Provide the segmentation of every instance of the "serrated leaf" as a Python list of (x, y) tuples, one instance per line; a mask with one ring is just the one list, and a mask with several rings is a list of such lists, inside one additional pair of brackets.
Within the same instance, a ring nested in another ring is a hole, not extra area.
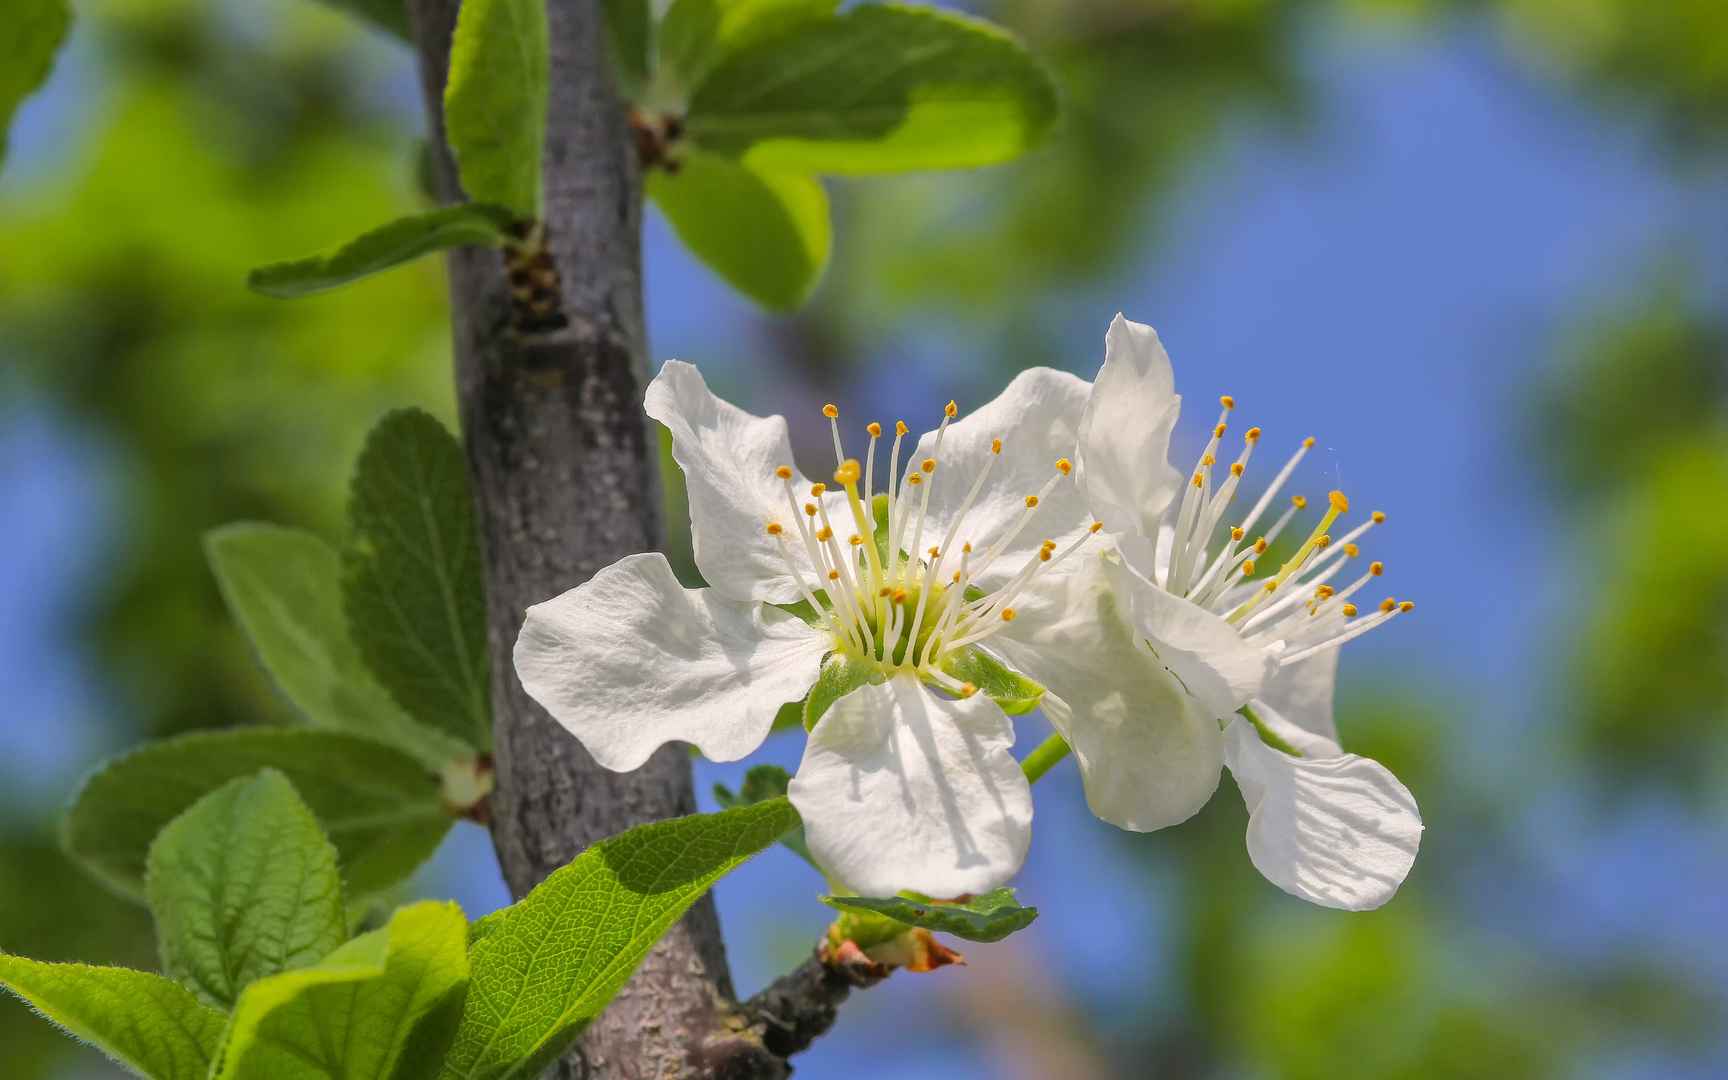
[(1037, 918), (1037, 909), (1018, 905), (1013, 889), (1001, 888), (960, 903), (941, 903), (897, 897), (873, 898), (850, 896), (824, 896), (823, 902), (836, 909), (869, 913), (888, 917), (909, 925), (952, 934), (970, 941), (995, 942), (1029, 925)]
[(799, 23), (832, 15), (838, 0), (674, 0), (662, 21), (659, 34), (659, 69), (655, 74), (661, 78), (666, 96), (681, 99), (701, 83), (716, 62), (753, 43), (787, 31)]
[(449, 75), (444, 96), (445, 135), (457, 162), (462, 186), (472, 201), (499, 205), (530, 221), (540, 218), (542, 153), (545, 139), (549, 82), (549, 44), (544, 0), (463, 0), (453, 35)]
[(474, 755), (469, 744), (412, 720), (373, 677), (351, 639), (343, 608), (340, 558), (332, 547), (310, 532), (261, 523), (235, 523), (205, 534), (205, 551), (230, 612), (246, 632), (259, 659), (286, 697), (315, 725), (368, 735), (411, 753), (434, 770), (455, 759)]
[(485, 750), (491, 745), (485, 602), (479, 546), (462, 447), (435, 418), (420, 410), (399, 410), (386, 415), (371, 432), (354, 470), (349, 505), (351, 540), (344, 554), (343, 592), (350, 633), (371, 671), (411, 717)]
[[(723, 809), (754, 805), (786, 795), (791, 777), (785, 769), (778, 766), (764, 764), (749, 768), (739, 791), (735, 793), (723, 785), (716, 782), (713, 789), (716, 800)], [(820, 870), (809, 850), (801, 820), (778, 838), (780, 843), (813, 867)]]
[(788, 801), (774, 798), (758, 805), (641, 826), (591, 847), (512, 906), (479, 921), (470, 932), (472, 981), (462, 1020), (441, 1076), (446, 1080), (500, 1080), (507, 1077), (531, 1077), (564, 1050), (617, 993), (652, 946), (715, 881), (770, 844), (799, 820)]
[(764, 172), (719, 155), (692, 151), (682, 158), (676, 174), (656, 169), (648, 178), (647, 191), (687, 247), (733, 286), (771, 310), (792, 310), (804, 301), (820, 279), (828, 261), (832, 240), (829, 204), (821, 182), (805, 174)]
[(0, 83), (0, 166), (4, 165), (7, 149), (7, 136), (14, 113), (22, 101), (45, 81), (51, 71), (55, 56), (70, 27), (71, 12), (66, 0), (11, 0), (0, 23)]
[(333, 253), (269, 265), (250, 272), (248, 286), (263, 295), (279, 298), (294, 298), (322, 292), (392, 268), (433, 252), (464, 246), (500, 247), (511, 239), (512, 213), (499, 207), (473, 203), (434, 210), (396, 220), (360, 236)]
[(419, 1080), (436, 1074), (468, 988), (467, 922), (454, 903), (423, 902), (397, 911), (385, 928), (352, 940), (314, 966), (264, 979), (247, 988), (238, 1001), (213, 1080)]
[(454, 820), (442, 804), (439, 783), (416, 760), (391, 747), (356, 735), (311, 729), (254, 727), (187, 734), (146, 744), (101, 766), (82, 786), (64, 823), (63, 838), (68, 851), (107, 883), (124, 894), (142, 898), (147, 851), (159, 831), (204, 795), (235, 779), (272, 767), (284, 773), (316, 815), (338, 851), (343, 877), (352, 896), (374, 892), (402, 881), (434, 851)]
[(1037, 707), (1046, 691), (1042, 685), (1014, 671), (992, 656), (976, 646), (967, 646), (946, 656), (941, 666), (944, 673), (962, 682), (970, 682), (999, 705), (1010, 716), (1025, 714)]
[(601, 0), (609, 52), (617, 78), (620, 95), (628, 101), (640, 100), (641, 93), (647, 84), (651, 73), (652, 31), (652, 14), (647, 0)]
[(852, 657), (843, 653), (832, 653), (822, 664), (818, 677), (805, 700), (803, 723), (806, 730), (811, 731), (834, 703), (851, 691), (870, 683), (882, 681), (883, 676), (878, 665)]
[(805, 22), (739, 50), (715, 67), (692, 96), (685, 128), (700, 148), (746, 158), (757, 168), (852, 174), (989, 165), (1012, 159), (1042, 140), (1057, 118), (1057, 98), (1049, 76), (1013, 37), (984, 21), (931, 8), (893, 5), (863, 5), (834, 18)]
[(122, 968), (40, 962), (0, 953), (0, 984), (76, 1039), (88, 1043), (136, 1075), (153, 1080), (204, 1080), (216, 1053), (227, 1017), (200, 1002), (190, 991), (159, 975)]
[(163, 970), (213, 1005), (230, 1007), (245, 986), (259, 979), (313, 963), (344, 942), (347, 926), (336, 854), (314, 816), (282, 773), (268, 768), (253, 777), (237, 779), (204, 796), (166, 826), (152, 844), (147, 855), (146, 894), (157, 926)]

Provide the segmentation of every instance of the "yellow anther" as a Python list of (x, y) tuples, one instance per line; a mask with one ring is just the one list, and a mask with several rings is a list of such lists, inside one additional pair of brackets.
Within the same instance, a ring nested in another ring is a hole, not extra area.
[(1258, 537), (1253, 546), (1254, 551), (1258, 554), (1263, 554), (1269, 546), (1268, 541), (1263, 537)]
[(836, 405), (832, 403), (828, 403), (823, 406), (822, 411), (823, 415), (830, 419), (834, 419), (838, 417), (839, 411)]
[(830, 570), (827, 575), (828, 580), (832, 582), (837, 582), (840, 578), (840, 574), (838, 570)]
[(793, 474), (790, 467), (784, 465), (776, 468), (775, 475), (782, 480), (790, 480)]
[(1246, 560), (1242, 565), (1242, 572), (1244, 577), (1252, 576), (1255, 572), (1256, 566), (1254, 560)]
[(1232, 528), (1230, 533), (1232, 541), (1241, 541), (1245, 535), (1245, 530), (1239, 526)]
[(1348, 512), (1349, 507), (1349, 500), (1342, 491), (1336, 490), (1332, 490), (1328, 496), (1331, 506), (1340, 513)]
[(866, 430), (870, 437), (876, 438), (881, 436), (882, 430), (880, 423), (872, 422), (867, 425)]
[(1101, 521), (1094, 521), (1089, 527), (1089, 533), (1096, 534), (1104, 527), (1104, 523)]
[(1048, 562), (1052, 557), (1052, 550), (1048, 548), (1041, 548), (1039, 554), (1039, 558), (1041, 562)]
[(1380, 605), (1381, 612), (1391, 612), (1398, 606), (1395, 598), (1387, 597)]
[(1230, 471), (1233, 476), (1238, 477), (1242, 476), (1245, 470), (1245, 466), (1238, 461), (1230, 466)]
[(805, 503), (803, 509), (807, 516), (813, 517), (817, 514), (818, 510), (817, 506), (812, 503)]
[(1356, 616), (1358, 609), (1354, 604), (1347, 603), (1342, 606), (1342, 614), (1347, 618), (1352, 618)]
[(833, 475), (834, 482), (844, 487), (850, 487), (856, 484), (861, 474), (859, 462), (855, 459), (848, 458), (840, 464)]
[(1203, 467), (1212, 467), (1217, 462), (1214, 456), (1210, 454), (1207, 454), (1202, 457), (1201, 463)]
[(1197, 472), (1192, 479), (1192, 486), (1198, 489), (1204, 489), (1204, 483), (1203, 474)]
[(1349, 543), (1344, 546), (1345, 555), (1349, 558), (1354, 558), (1359, 556), (1360, 552), (1359, 546), (1354, 543)]
[(970, 542), (963, 542), (962, 552), (967, 554), (971, 553), (973, 549)]
[(938, 546), (932, 546), (927, 551), (928, 555), (933, 559), (940, 558), (940, 550)]
[(1316, 549), (1323, 549), (1329, 546), (1331, 542), (1331, 537), (1326, 534), (1322, 534), (1314, 539), (1313, 544)]
[(1265, 587), (1265, 591), (1268, 593), (1272, 593), (1278, 587), (1279, 581), (1277, 578), (1267, 580)]
[(1307, 449), (1311, 449), (1315, 444), (1315, 438), (1311, 436), (1304, 439), (1302, 446)]
[(884, 586), (879, 589), (878, 596), (881, 598), (886, 598), (890, 596), (892, 590), (888, 586)]
[(1071, 474), (1073, 465), (1070, 460), (1066, 458), (1059, 458), (1055, 464), (1056, 470), (1065, 476)]
[(1014, 608), (1004, 608), (1001, 613), (1001, 619), (1006, 622), (1013, 621), (1017, 613)]
[(1369, 572), (1371, 576), (1381, 576), (1384, 572), (1384, 564), (1380, 561), (1374, 561), (1369, 568)]
[(1229, 395), (1222, 395), (1219, 400), (1222, 407), (1227, 410), (1235, 408), (1235, 401), (1233, 397)]
[(821, 542), (828, 542), (834, 535), (831, 528), (825, 526), (816, 531), (815, 538)]
[(1057, 546), (1057, 542), (1053, 539), (1046, 539), (1041, 543), (1040, 548), (1048, 550), (1054, 550)]
[(1335, 590), (1330, 585), (1322, 584), (1316, 588), (1316, 596), (1321, 599), (1326, 599), (1334, 595)]
[(960, 581), (961, 575), (960, 571), (956, 570), (951, 577), (951, 582), (956, 584)]
[(769, 536), (780, 536), (783, 532), (783, 527), (777, 522), (771, 522), (766, 525), (766, 531)]
[(1245, 435), (1245, 441), (1249, 443), (1253, 443), (1258, 441), (1262, 434), (1262, 429), (1258, 426), (1249, 428)]
[(977, 693), (978, 689), (974, 683), (968, 681), (963, 683), (959, 692), (961, 698), (969, 698)]
[(849, 544), (853, 546), (861, 546), (863, 542), (863, 538), (860, 535), (854, 534), (849, 537)]
[(903, 436), (908, 433), (909, 429), (903, 420), (896, 420), (896, 436)]
[(1403, 601), (1398, 605), (1400, 612), (1407, 613), (1413, 610), (1415, 605), (1410, 601)]
[(810, 490), (811, 497), (820, 497), (827, 491), (827, 484), (818, 482), (813, 484)]
[(998, 438), (993, 438), (991, 445), (991, 453), (1000, 455), (1002, 448), (1002, 441)]
[(944, 414), (950, 418), (956, 416), (958, 411), (956, 401), (950, 400), (944, 407)]
[(1308, 503), (1304, 495), (1294, 495), (1291, 500), (1292, 504), (1298, 509), (1304, 509)]
[(1025, 506), (1030, 509), (1038, 507), (1039, 501), (1038, 496), (1034, 495), (1028, 495), (1025, 499)]
[(915, 486), (923, 483), (923, 474), (915, 472), (907, 476), (907, 483)]
[(1221, 438), (1227, 430), (1227, 425), (1223, 423), (1219, 423), (1214, 430), (1214, 438)]
[(926, 458), (920, 464), (921, 469), (925, 474), (932, 473), (938, 464), (934, 458)]
[(892, 593), (892, 601), (897, 604), (904, 604), (908, 594), (904, 588), (895, 588)]
[(1376, 524), (1384, 523), (1386, 516), (1383, 512), (1377, 510), (1372, 512), (1371, 516), (1371, 520)]

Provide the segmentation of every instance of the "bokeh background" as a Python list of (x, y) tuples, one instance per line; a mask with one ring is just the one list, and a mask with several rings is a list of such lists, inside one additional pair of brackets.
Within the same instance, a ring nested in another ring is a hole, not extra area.
[[(819, 403), (836, 399), (852, 416), (930, 422), (948, 397), (979, 405), (1020, 367), (1049, 363), (1090, 376), (1116, 310), (1159, 327), (1192, 402), (1228, 392), (1274, 446), (1317, 435), (1302, 489), (1340, 488), (1391, 516), (1372, 548), (1419, 611), (1347, 649), (1339, 720), (1348, 746), (1386, 761), (1417, 793), (1428, 827), (1420, 860), (1397, 900), (1371, 915), (1325, 913), (1279, 893), (1251, 869), (1231, 780), (1194, 822), (1149, 837), (1120, 833), (1088, 816), (1071, 764), (1040, 784), (1034, 851), (1019, 886), (1043, 917), (1007, 943), (969, 948), (972, 967), (896, 979), (850, 1002), (835, 1033), (798, 1061), (804, 1077), (1719, 1077), (1728, 1074), (1728, 140), (1728, 7), (1717, 0), (1003, 0), (971, 5), (1021, 33), (1054, 68), (1068, 107), (1060, 134), (1030, 159), (984, 172), (836, 184), (837, 256), (812, 306), (792, 319), (765, 318), (688, 257), (657, 218), (646, 238), (652, 355), (699, 361), (717, 387), (756, 412), (784, 411), (815, 461), (825, 452)], [(110, 897), (57, 852), (54, 820), (78, 778), (105, 754), (184, 728), (289, 719), (223, 609), (198, 547), (204, 529), (248, 517), (339, 531), (345, 473), (371, 420), (396, 404), (452, 415), (443, 271), (431, 260), (315, 300), (274, 303), (242, 289), (247, 267), (324, 248), (415, 206), (420, 103), (405, 49), (306, 0), (111, 0), (86, 4), (50, 85), (21, 111), (0, 193), (0, 946), (47, 959), (152, 964), (144, 914)], [(826, 922), (815, 877), (777, 850), (724, 882), (718, 894), (740, 990), (752, 991), (799, 958)], [(0, 1072), (12, 1080), (115, 1075), (8, 999), (0, 1002)], [(506, 902), (485, 834), (463, 825), (413, 890), (460, 899), (472, 917)], [(1211, 413), (1196, 410), (1177, 435), (1182, 454), (1197, 453)], [(736, 782), (743, 767), (702, 765), (698, 783)], [(795, 763), (797, 740), (783, 736), (763, 758)]]

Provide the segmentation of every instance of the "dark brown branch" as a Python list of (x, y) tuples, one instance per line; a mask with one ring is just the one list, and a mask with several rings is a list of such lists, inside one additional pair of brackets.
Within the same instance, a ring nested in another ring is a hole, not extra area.
[(824, 962), (818, 952), (744, 1003), (742, 1013), (749, 1026), (758, 1033), (764, 1048), (782, 1060), (805, 1049), (832, 1027), (838, 1015), (838, 1009), (853, 989), (873, 985), (877, 977), (853, 975)]

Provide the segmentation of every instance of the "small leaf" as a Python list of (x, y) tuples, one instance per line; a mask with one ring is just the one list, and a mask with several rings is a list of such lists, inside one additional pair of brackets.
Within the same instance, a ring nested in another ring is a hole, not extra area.
[(147, 852), (146, 892), (158, 931), (164, 972), (185, 984), (211, 1005), (231, 1006), (243, 988), (258, 979), (315, 962), (345, 940), (346, 920), (336, 854), (312, 813), (280, 771), (263, 770), (254, 777), (234, 780), (205, 796), (163, 829)]
[(104, 881), (126, 895), (142, 898), (147, 850), (159, 831), (202, 797), (229, 782), (271, 767), (284, 773), (316, 815), (339, 853), (343, 877), (352, 896), (384, 889), (406, 878), (437, 846), (454, 821), (442, 803), (438, 781), (414, 759), (389, 746), (354, 735), (313, 729), (253, 727), (188, 734), (149, 743), (106, 763), (82, 785), (62, 830), (67, 850)]
[(420, 410), (399, 410), (386, 415), (371, 432), (354, 470), (349, 508), (352, 537), (344, 556), (343, 591), (350, 632), (374, 674), (409, 715), (482, 749), (490, 747), (490, 714), (485, 602), (478, 540), (462, 447), (437, 420)]
[(563, 1051), (621, 988), (655, 942), (718, 879), (773, 842), (799, 821), (788, 801), (778, 798), (753, 806), (644, 825), (593, 846), (552, 875), (519, 902), (476, 923), (470, 930), (472, 982), (461, 1023), (441, 1074), (447, 1080), (499, 1080), (506, 1077), (531, 1077)]
[(691, 99), (686, 129), (698, 147), (748, 159), (754, 167), (808, 172), (865, 173), (979, 166), (1010, 160), (1042, 140), (1057, 116), (1056, 92), (1047, 74), (1014, 38), (982, 20), (929, 8), (870, 3), (835, 18), (806, 22), (745, 47), (716, 66)]
[(545, 140), (549, 82), (549, 44), (544, 0), (463, 0), (453, 36), (449, 75), (444, 97), (445, 134), (456, 160), (463, 188), (474, 202), (497, 204), (530, 221), (540, 217), (542, 155)]
[(40, 962), (0, 953), (0, 983), (74, 1038), (88, 1043), (130, 1071), (149, 1080), (205, 1080), (227, 1019), (222, 1013), (199, 1002), (191, 992), (160, 975), (121, 968)]
[(944, 673), (963, 682), (970, 682), (997, 703), (1009, 716), (1025, 714), (1037, 707), (1046, 691), (1042, 685), (1014, 671), (977, 646), (967, 646), (950, 654), (941, 664)]
[(652, 17), (647, 0), (601, 0), (609, 50), (617, 76), (620, 95), (627, 101), (639, 100), (651, 74)]
[[(735, 794), (723, 785), (716, 782), (713, 789), (716, 800), (723, 809), (754, 805), (786, 795), (791, 777), (783, 767), (765, 764), (749, 768), (739, 792)], [(812, 866), (820, 870), (809, 850), (801, 821), (778, 838), (779, 842)]]
[(7, 134), (14, 114), (20, 103), (46, 80), (52, 68), (55, 56), (70, 27), (71, 12), (66, 0), (11, 0), (4, 17), (0, 19), (0, 57), (6, 58), (0, 66), (0, 165), (4, 165), (7, 149)]
[(463, 246), (499, 247), (511, 239), (512, 214), (498, 207), (467, 203), (398, 219), (362, 235), (331, 254), (269, 265), (250, 272), (247, 285), (255, 291), (275, 298), (294, 298), (325, 291), (392, 268), (432, 252)]
[(234, 523), (205, 534), (205, 551), (228, 607), (247, 634), (259, 658), (282, 692), (314, 725), (368, 735), (409, 752), (435, 770), (454, 760), (473, 756), (475, 750), (466, 743), (412, 720), (370, 673), (351, 639), (342, 606), (341, 559), (330, 546), (313, 533), (261, 523)]
[(682, 100), (692, 88), (698, 87), (714, 64), (750, 44), (789, 30), (799, 23), (831, 16), (838, 0), (674, 0), (662, 21), (659, 37), (660, 70), (655, 74), (663, 80), (666, 96)]
[(386, 928), (355, 938), (314, 966), (266, 978), (248, 987), (238, 1001), (214, 1080), (417, 1080), (436, 1074), (468, 988), (467, 922), (455, 903), (422, 902), (397, 911)]
[(855, 658), (843, 653), (832, 653), (824, 662), (805, 702), (803, 721), (806, 731), (813, 730), (828, 708), (848, 693), (869, 683), (882, 681), (881, 669), (875, 664)]
[(805, 174), (764, 172), (718, 155), (692, 151), (682, 158), (677, 173), (655, 170), (648, 179), (647, 190), (687, 247), (731, 284), (769, 309), (790, 310), (801, 304), (821, 278), (832, 247), (829, 205), (820, 181)]
[(823, 902), (836, 909), (883, 915), (909, 925), (952, 934), (970, 941), (995, 942), (1029, 925), (1037, 918), (1038, 909), (1017, 905), (1012, 888), (1001, 888), (960, 903), (931, 902), (900, 897), (872, 898), (849, 896), (824, 896)]

